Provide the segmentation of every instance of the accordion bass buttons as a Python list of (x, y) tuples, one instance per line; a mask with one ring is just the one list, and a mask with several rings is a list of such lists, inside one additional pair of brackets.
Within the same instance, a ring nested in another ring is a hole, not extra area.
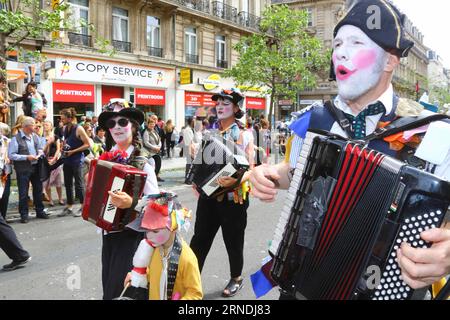
[[(404, 241), (413, 247), (418, 248), (428, 248), (429, 244), (424, 241), (420, 236), (422, 231), (437, 227), (442, 220), (442, 210), (436, 210), (420, 214), (404, 219), (398, 229), (398, 233), (395, 239), (389, 256), (386, 262), (386, 265), (381, 278), (380, 284), (373, 293), (372, 300), (400, 300), (409, 299), (414, 291), (403, 281), (401, 274), (401, 270), (396, 260), (397, 256), (397, 251)], [(389, 294), (388, 290), (392, 290)]]

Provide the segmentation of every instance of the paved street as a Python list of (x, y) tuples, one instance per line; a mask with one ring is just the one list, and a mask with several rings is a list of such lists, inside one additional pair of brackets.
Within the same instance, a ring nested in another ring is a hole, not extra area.
[[(101, 280), (101, 236), (94, 225), (79, 218), (67, 217), (62, 218), (56, 216), (60, 208), (56, 207), (50, 211), (51, 219), (47, 220), (37, 220), (32, 218), (29, 223), (24, 225), (16, 222), (11, 223), (24, 247), (32, 254), (32, 261), (23, 268), (12, 272), (0, 272), (0, 299), (61, 299), (78, 300), (101, 299), (102, 295)], [(271, 237), (283, 202), (284, 192), (280, 192), (279, 200), (272, 204), (266, 204), (256, 200), (251, 201), (249, 211), (245, 245), (245, 262), (243, 274), (245, 278), (243, 290), (233, 299), (255, 299), (250, 283), (249, 276), (259, 268), (261, 261), (267, 254), (267, 244)], [(229, 268), (227, 256), (221, 233), (219, 232), (208, 257), (202, 275), (203, 286), (205, 299), (222, 299), (221, 292), (229, 278)], [(162, 176), (166, 181), (160, 186), (177, 192), (183, 204), (192, 209), (194, 214), (196, 207), (196, 201), (190, 187), (183, 184), (183, 171), (175, 168), (163, 172)], [(263, 299), (278, 299), (278, 294), (277, 290), (273, 290)], [(189, 242), (192, 236), (193, 226), (195, 219), (195, 214), (189, 234), (183, 234), (184, 238)], [(10, 262), (2, 252), (0, 256), (0, 266)], [(75, 281), (78, 274), (81, 281)]]

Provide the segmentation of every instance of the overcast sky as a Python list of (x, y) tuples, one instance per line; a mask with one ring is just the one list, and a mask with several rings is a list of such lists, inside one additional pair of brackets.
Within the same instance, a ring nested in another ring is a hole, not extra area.
[(438, 55), (440, 55), (446, 68), (450, 68), (450, 0), (392, 0), (402, 12), (405, 13), (415, 26), (418, 27), (424, 36), (424, 43), (432, 50), (436, 51)]

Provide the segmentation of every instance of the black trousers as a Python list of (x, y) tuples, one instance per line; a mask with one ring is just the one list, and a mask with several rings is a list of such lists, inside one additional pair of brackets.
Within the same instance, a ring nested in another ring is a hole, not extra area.
[(84, 188), (83, 169), (83, 165), (75, 166), (64, 164), (63, 169), (65, 189), (66, 190), (67, 204), (72, 205), (74, 204), (73, 193), (73, 181), (75, 178), (75, 191), (78, 198), (83, 205), (84, 197)]
[(216, 234), (220, 227), (222, 230), (223, 238), (228, 255), (230, 267), (230, 276), (233, 278), (239, 277), (242, 273), (244, 259), (243, 254), (245, 230), (247, 223), (247, 209), (249, 205), (248, 199), (241, 205), (225, 199), (220, 202), (214, 199), (208, 199), (200, 198), (198, 202), (194, 232), (190, 245), (197, 257), (200, 271), (202, 270), (206, 259)]
[(11, 226), (7, 224), (3, 217), (0, 214), (0, 247), (6, 254), (11, 260), (15, 261), (19, 260), (24, 260), (30, 256), (28, 252), (24, 250)]
[(124, 281), (127, 273), (132, 271), (133, 265), (133, 257), (138, 247), (140, 242), (144, 237), (144, 233), (141, 233), (128, 229), (121, 232), (111, 233), (103, 235), (102, 256), (102, 274), (103, 296), (103, 300), (110, 300), (119, 297), (124, 288)]
[(151, 157), (154, 159), (155, 163), (155, 174), (158, 175), (160, 171), (161, 167), (161, 156), (158, 154), (156, 154)]
[(0, 213), (3, 218), (6, 219), (6, 215), (8, 208), (10, 193), (11, 177), (10, 173), (7, 177), (7, 178), (3, 194), (1, 197), (0, 202)]

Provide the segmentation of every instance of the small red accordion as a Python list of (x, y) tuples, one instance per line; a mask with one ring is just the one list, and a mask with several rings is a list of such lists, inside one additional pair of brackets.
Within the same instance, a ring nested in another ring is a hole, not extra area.
[(125, 209), (120, 209), (111, 204), (111, 200), (108, 191), (121, 191), (125, 192), (131, 196), (141, 197), (144, 188), (147, 175), (144, 171), (138, 169), (132, 166), (101, 160), (92, 160), (89, 171), (85, 199), (83, 206), (82, 215), (83, 219), (90, 221), (106, 231), (120, 231), (130, 222), (135, 218), (135, 214), (133, 210)]

